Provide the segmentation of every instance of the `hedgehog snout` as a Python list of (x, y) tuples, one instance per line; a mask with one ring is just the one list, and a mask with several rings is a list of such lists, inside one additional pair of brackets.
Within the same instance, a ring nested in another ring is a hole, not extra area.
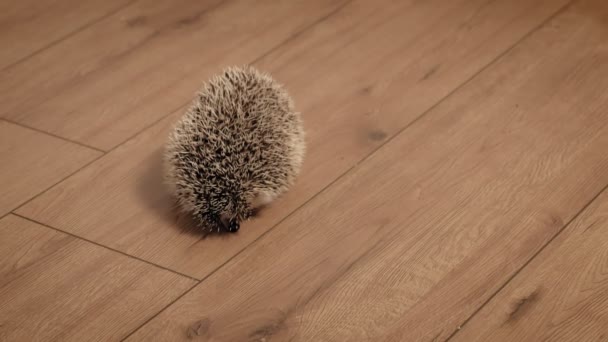
[(232, 233), (237, 232), (240, 228), (240, 223), (237, 218), (231, 218), (224, 216), (222, 216), (220, 220), (221, 224), (225, 230)]
[(240, 228), (240, 223), (235, 219), (234, 219), (230, 221), (228, 227), (228, 231), (233, 233), (238, 231)]

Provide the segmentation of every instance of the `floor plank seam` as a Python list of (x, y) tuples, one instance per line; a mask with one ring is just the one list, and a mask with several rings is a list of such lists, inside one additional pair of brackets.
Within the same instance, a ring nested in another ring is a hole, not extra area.
[(66, 180), (75, 175), (79, 172), (101, 159), (106, 155), (123, 145), (136, 138), (150, 128), (167, 117), (179, 110), (183, 106), (181, 106), (169, 112), (169, 114), (158, 119), (147, 125), (143, 128), (119, 144), (113, 147), (105, 152), (99, 156), (84, 164), (79, 168), (43, 190), (34, 196), (18, 206), (11, 211), (15, 212), (37, 198), (61, 183)]
[(134, 256), (122, 251), (113, 248), (91, 240), (85, 238), (63, 230), (20, 214), (13, 212), (11, 214), (31, 222), (45, 227), (67, 235), (75, 238), (82, 241), (95, 245), (130, 258), (164, 270), (172, 273), (195, 281), (198, 283), (200, 280), (191, 276), (151, 262), (141, 258)]
[(4, 121), (8, 123), (22, 127), (22, 128), (30, 130), (58, 139), (89, 149), (105, 154), (106, 151), (83, 143), (78, 141), (69, 139), (59, 135), (49, 132), (33, 127), (24, 124), (14, 120), (6, 118), (0, 118), (0, 121)]
[(0, 69), (0, 72), (3, 72), (13, 67), (26, 61), (40, 53), (66, 40), (75, 35), (83, 30), (88, 28), (105, 19), (119, 12), (123, 9), (129, 6), (138, 0), (131, 0), (109, 12), (77, 28), (65, 35), (36, 50), (12, 63)]
[(125, 336), (125, 337), (120, 340), (122, 342), (128, 339), (129, 338), (139, 330), (146, 325), (160, 314), (186, 295), (199, 285), (202, 281), (201, 279), (200, 281), (198, 281), (191, 287), (185, 291), (172, 301), (160, 310), (154, 314), (143, 323)]
[[(499, 293), (539, 254), (558, 236), (596, 199), (608, 188), (608, 183), (587, 203), (583, 206), (581, 210), (575, 214), (571, 220), (570, 220), (544, 245), (520, 268), (495, 292), (467, 318), (448, 336), (445, 342), (450, 341), (460, 330), (463, 327)], [(572, 0), (559, 9), (540, 24), (525, 35), (519, 40), (509, 50), (516, 46), (541, 28), (546, 25), (562, 13), (575, 4), (579, 0)]]
[[(459, 328), (463, 327), (476, 316), (476, 314), (480, 311), (493, 299), (523, 270), (558, 237), (597, 199), (603, 193), (608, 190), (608, 183), (595, 195), (555, 234), (517, 270), (508, 278), (506, 282), (501, 285), (481, 306), (461, 324), (460, 323)], [(444, 341), (446, 342), (452, 339), (461, 329), (455, 329), (454, 332)]]
[[(566, 223), (558, 233), (557, 233), (543, 246), (519, 269), (494, 293), (481, 305), (452, 332), (444, 342), (450, 341), (460, 330), (463, 327), (499, 293), (505, 287), (539, 254), (563, 231), (602, 193), (608, 188), (608, 184), (586, 204), (583, 207), (579, 212), (575, 214), (571, 220)], [(522, 41), (544, 26), (569, 8), (579, 0), (572, 0), (558, 10), (539, 25), (522, 37), (514, 46), (518, 45)]]
[(320, 24), (341, 11), (348, 5), (352, 3), (355, 0), (347, 0), (342, 4), (332, 11), (316, 20), (310, 24), (299, 30), (284, 40), (271, 48), (267, 51), (263, 53), (258, 57), (253, 60), (250, 64), (255, 64), (263, 59), (286, 44), (292, 41), (300, 36), (307, 31)]
[(102, 158), (106, 154), (101, 154), (101, 155), (84, 164), (80, 167), (74, 171), (41, 191), (12, 210), (13, 213), (37, 198), (51, 189), (68, 179), (95, 162)]

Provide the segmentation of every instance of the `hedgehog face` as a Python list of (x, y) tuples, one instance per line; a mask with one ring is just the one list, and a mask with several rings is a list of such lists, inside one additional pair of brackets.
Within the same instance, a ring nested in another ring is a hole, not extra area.
[(195, 207), (200, 208), (199, 212), (199, 216), (201, 220), (209, 225), (212, 230), (232, 232), (237, 232), (240, 228), (241, 222), (250, 218), (253, 212), (248, 204), (246, 200), (241, 200), (239, 196), (229, 195), (220, 193), (209, 196), (208, 201), (195, 203)]
[(225, 231), (233, 233), (237, 232), (240, 228), (240, 222), (235, 218), (229, 218), (224, 215), (219, 215), (215, 213), (202, 213), (200, 218), (205, 222), (211, 227), (218, 231)]

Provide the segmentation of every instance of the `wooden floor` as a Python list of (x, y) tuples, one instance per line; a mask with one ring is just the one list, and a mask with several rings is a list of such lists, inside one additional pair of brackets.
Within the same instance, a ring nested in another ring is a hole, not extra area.
[[(52, 0), (5, 0), (0, 3), (0, 341), (608, 341), (608, 147), (608, 3), (604, 0), (378, 0), (261, 0)], [(294, 189), (234, 235), (204, 237), (187, 217), (177, 213), (162, 184), (161, 153), (169, 131), (203, 82), (223, 67), (248, 63), (270, 73), (288, 88), (305, 119), (308, 149), (303, 171)]]

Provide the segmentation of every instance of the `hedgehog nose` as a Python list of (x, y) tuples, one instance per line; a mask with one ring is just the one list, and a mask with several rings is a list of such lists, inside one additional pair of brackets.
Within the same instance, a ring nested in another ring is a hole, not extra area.
[(238, 231), (240, 229), (240, 225), (238, 221), (235, 219), (234, 219), (229, 222), (228, 231), (233, 233)]
[(224, 230), (232, 233), (237, 232), (240, 228), (240, 224), (237, 218), (231, 218), (223, 215), (219, 220), (219, 222)]

